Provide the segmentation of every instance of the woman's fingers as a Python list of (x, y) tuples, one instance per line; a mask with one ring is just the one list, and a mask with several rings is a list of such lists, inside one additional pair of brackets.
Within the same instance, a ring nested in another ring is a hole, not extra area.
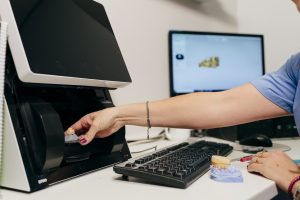
[(255, 163), (259, 164), (263, 164), (266, 163), (268, 158), (260, 157), (255, 156), (255, 158), (254, 156), (250, 162), (250, 164)]
[(258, 152), (256, 155), (256, 157), (259, 157), (266, 158), (270, 156), (270, 153), (266, 151), (260, 151), (262, 152)]
[(122, 122), (117, 120), (114, 120), (114, 114), (115, 112), (111, 109), (105, 109), (100, 111), (88, 114), (72, 125), (71, 128), (75, 131), (77, 135), (81, 135), (79, 137), (79, 143), (82, 145), (86, 145), (90, 143), (95, 137), (100, 138), (104, 138), (109, 136), (118, 130), (123, 126), (126, 125)]
[(90, 128), (90, 129), (86, 134), (79, 136), (79, 140), (80, 144), (85, 145), (86, 145), (92, 141), (95, 137), (98, 138), (105, 138), (109, 136), (116, 131), (110, 130), (104, 130), (100, 131), (97, 129)]
[(95, 113), (91, 113), (87, 115), (86, 115), (83, 117), (78, 121), (69, 127), (67, 131), (65, 131), (65, 135), (67, 135), (70, 129), (74, 130), (74, 132), (78, 134), (79, 133), (83, 130), (84, 131), (88, 130), (93, 122), (94, 114)]
[(89, 129), (88, 132), (83, 135), (80, 135), (79, 138), (79, 143), (82, 145), (86, 145), (90, 143), (92, 141), (99, 130), (98, 130), (97, 126), (92, 124)]
[(249, 172), (256, 172), (262, 174), (263, 169), (263, 165), (260, 163), (255, 163), (257, 162), (253, 163), (250, 163), (247, 168)]
[(257, 155), (259, 156), (254, 156), (247, 167), (247, 168), (249, 172), (253, 172), (260, 173), (260, 174), (264, 175), (264, 171), (263, 171), (268, 158), (262, 157), (264, 155)]
[(269, 179), (274, 180), (279, 187), (287, 192), (289, 184), (298, 173), (298, 171), (297, 173), (298, 167), (284, 152), (280, 151), (271, 151), (269, 152), (265, 152), (256, 154), (253, 158), (249, 164), (247, 168), (249, 172), (253, 172), (258, 173)]

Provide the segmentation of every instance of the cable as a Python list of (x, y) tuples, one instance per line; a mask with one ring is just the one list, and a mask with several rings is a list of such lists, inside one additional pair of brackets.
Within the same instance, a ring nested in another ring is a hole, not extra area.
[(157, 149), (157, 145), (154, 146), (149, 148), (148, 148), (138, 151), (131, 151), (132, 154), (142, 153), (150, 150), (154, 149), (155, 152)]
[(165, 132), (163, 129), (156, 137), (152, 137), (149, 139), (133, 140), (127, 140), (129, 146), (132, 146), (140, 144), (155, 142), (156, 141), (165, 139)]

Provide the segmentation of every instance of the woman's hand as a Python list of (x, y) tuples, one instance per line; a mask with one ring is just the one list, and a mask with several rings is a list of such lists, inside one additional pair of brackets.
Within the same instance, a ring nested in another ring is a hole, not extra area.
[[(100, 138), (108, 137), (109, 136), (124, 126), (124, 122), (123, 124), (120, 120), (117, 120), (117, 112), (115, 108), (109, 108), (103, 110), (91, 113), (86, 115), (70, 127), (70, 128), (74, 130), (77, 135), (79, 135), (79, 143), (82, 145), (86, 145), (92, 141), (95, 137)], [(67, 134), (67, 132), (64, 133)]]
[(269, 152), (259, 152), (252, 160), (248, 166), (248, 171), (251, 172), (255, 172), (259, 173), (267, 178), (268, 178), (275, 181), (278, 186), (282, 189), (287, 192), (290, 182), (297, 176), (299, 176), (299, 170), (298, 165), (295, 164), (286, 154), (281, 151), (273, 151)]

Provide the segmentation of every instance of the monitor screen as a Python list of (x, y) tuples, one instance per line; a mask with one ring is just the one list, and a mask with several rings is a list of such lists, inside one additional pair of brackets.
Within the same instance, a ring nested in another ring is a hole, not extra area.
[(264, 59), (263, 36), (259, 35), (219, 33), (198, 32), (176, 31), (170, 31), (169, 36), (170, 62), (170, 88), (171, 96), (195, 92), (216, 91), (223, 91), (244, 84), (257, 78), (264, 74)]
[(106, 13), (102, 5), (92, 0), (1, 0), (0, 9), (1, 16), (9, 23), (9, 43), (14, 59), (18, 75), (22, 82), (27, 82), (92, 86), (117, 88), (128, 84), (131, 80)]

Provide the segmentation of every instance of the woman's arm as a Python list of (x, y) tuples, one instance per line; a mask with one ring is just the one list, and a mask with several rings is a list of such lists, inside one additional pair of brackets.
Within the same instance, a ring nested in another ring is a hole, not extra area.
[[(165, 127), (192, 128), (201, 129), (221, 127), (229, 126), (258, 120), (281, 116), (288, 115), (288, 112), (273, 103), (267, 99), (250, 84), (246, 85), (222, 92), (208, 93), (194, 93), (171, 98), (165, 100), (150, 102), (149, 107), (150, 121), (152, 126)], [(139, 103), (111, 108), (88, 114), (71, 126), (76, 132), (86, 130), (87, 132), (79, 137), (80, 143), (84, 145), (89, 143), (95, 137), (107, 137), (118, 130), (125, 125), (130, 125), (147, 126), (147, 115), (145, 103)]]
[[(267, 99), (250, 84), (246, 84), (246, 85), (222, 92), (204, 93), (195, 93), (179, 96), (164, 100), (152, 102), (149, 105), (151, 126), (168, 127), (195, 128), (197, 129), (212, 128), (228, 126), (264, 119), (287, 115), (289, 114), (284, 110)], [(116, 118), (125, 124), (146, 126), (146, 106), (144, 102), (140, 104), (136, 104), (118, 107), (117, 110), (118, 110)]]

